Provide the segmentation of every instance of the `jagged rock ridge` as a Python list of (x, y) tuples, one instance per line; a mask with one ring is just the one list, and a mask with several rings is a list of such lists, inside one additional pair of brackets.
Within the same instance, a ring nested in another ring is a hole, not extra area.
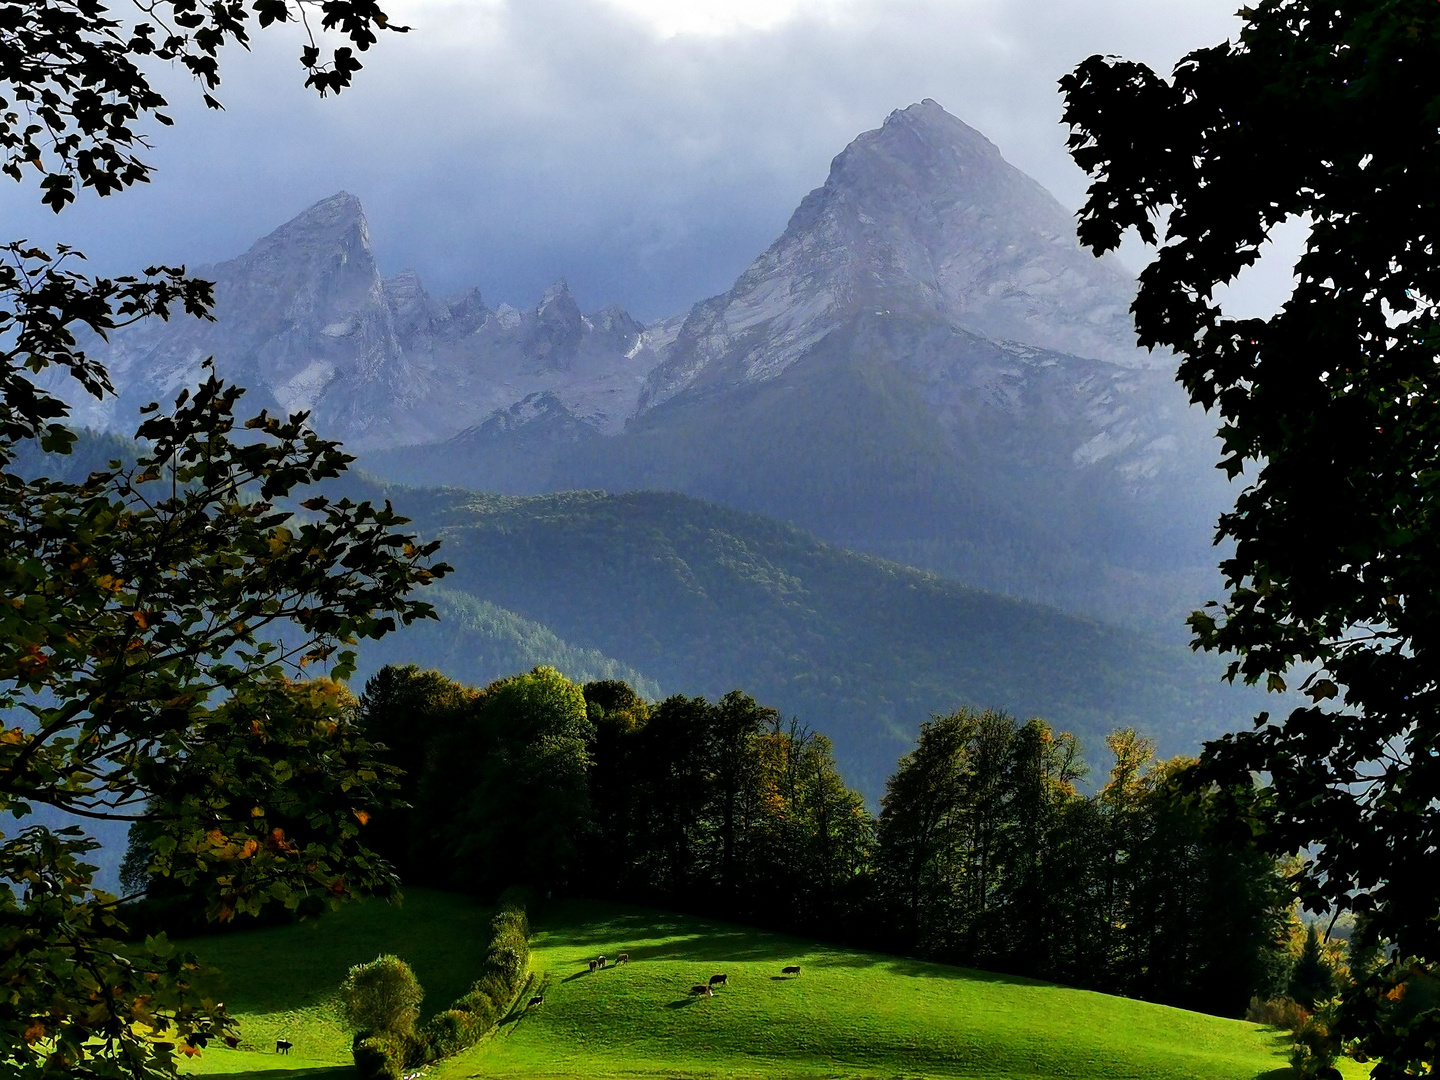
[(1204, 598), (1213, 570), (1209, 528), (1226, 495), (1214, 462), (1213, 426), (1187, 403), (1168, 362), (1137, 349), (1128, 313), (1135, 283), (1118, 264), (1080, 249), (1070, 216), (1044, 189), (1006, 162), (990, 142), (929, 99), (894, 114), (836, 156), (825, 184), (805, 197), (780, 238), (725, 293), (695, 305), (668, 345), (660, 341), (634, 416), (617, 437), (597, 438), (553, 399), (537, 399), (434, 450), (408, 448), (370, 459), (374, 468), (413, 482), (436, 478), (516, 494), (582, 488), (673, 490), (787, 519), (830, 539), (953, 575), (970, 583), (1121, 621), (1170, 625)]
[(250, 389), (249, 406), (310, 411), (316, 429), (357, 449), (442, 441), (535, 393), (552, 393), (565, 409), (598, 431), (614, 432), (633, 414), (645, 377), (658, 361), (653, 334), (618, 307), (584, 315), (563, 280), (550, 288), (534, 310), (524, 313), (504, 303), (490, 310), (476, 288), (445, 299), (432, 298), (413, 271), (382, 279), (375, 262), (364, 212), (355, 196), (342, 192), (312, 206), (234, 260), (194, 270), (216, 282), (215, 322), (176, 319), (141, 324), (121, 332), (101, 352), (121, 393), (103, 404), (77, 400), (76, 420), (99, 428), (132, 428), (138, 406), (149, 400), (165, 401), (198, 379), (200, 362), (213, 355), (219, 374)]

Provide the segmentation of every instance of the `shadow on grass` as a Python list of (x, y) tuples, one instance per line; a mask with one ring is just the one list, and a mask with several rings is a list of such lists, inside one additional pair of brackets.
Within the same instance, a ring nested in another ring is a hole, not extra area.
[(665, 1007), (668, 1009), (681, 1009), (693, 1005), (699, 999), (694, 997), (687, 997), (667, 1003)]
[[(584, 966), (597, 952), (628, 951), (632, 963), (650, 961), (697, 961), (706, 964), (771, 961), (780, 964), (794, 963), (801, 956), (811, 968), (885, 969), (899, 975), (920, 978), (945, 979), (1034, 987), (1054, 985), (1041, 980), (919, 960), (886, 954), (819, 947), (814, 942), (749, 927), (675, 915), (675, 913), (590, 902), (563, 901), (554, 905), (539, 922), (546, 945), (577, 949), (576, 955), (566, 962)], [(632, 944), (657, 938), (668, 939), (652, 944)], [(568, 977), (566, 981), (590, 972), (584, 971)]]
[(1267, 1071), (1256, 1075), (1255, 1080), (1293, 1080), (1295, 1074), (1294, 1070), (1288, 1067), (1285, 1067)]
[(489, 921), (494, 909), (470, 896), (427, 889), (409, 889), (403, 906), (373, 900), (352, 904), (321, 917), (281, 924), (245, 927), (225, 933), (183, 940), (214, 970), (205, 974), (204, 990), (228, 1003), (232, 1012), (279, 1013), (320, 1006), (331, 998), (349, 968), (383, 953), (395, 953), (409, 962), (426, 991), (422, 1022), (466, 992), (481, 970), (489, 939)]
[(294, 1070), (276, 1069), (205, 1074), (195, 1077), (194, 1080), (352, 1080), (356, 1075), (354, 1067), (350, 1065), (333, 1065), (298, 1069)]

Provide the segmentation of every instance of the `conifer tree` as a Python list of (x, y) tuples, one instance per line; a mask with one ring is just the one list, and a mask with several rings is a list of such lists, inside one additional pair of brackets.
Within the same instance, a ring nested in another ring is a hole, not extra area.
[(1302, 950), (1293, 967), (1289, 984), (1289, 997), (1312, 1012), (1322, 1002), (1329, 999), (1335, 992), (1334, 974), (1324, 955), (1315, 924), (1311, 921), (1308, 925)]

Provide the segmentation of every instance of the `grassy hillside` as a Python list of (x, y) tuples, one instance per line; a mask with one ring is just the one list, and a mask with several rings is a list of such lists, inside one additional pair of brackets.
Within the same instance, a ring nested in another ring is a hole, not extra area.
[[(444, 584), (541, 624), (575, 647), (595, 650), (655, 679), (668, 692), (717, 696), (738, 687), (831, 736), (848, 779), (873, 797), (924, 719), (966, 704), (1043, 717), (1097, 749), (1104, 732), (1130, 725), (1157, 736), (1167, 754), (1193, 750), (1202, 738), (1248, 723), (1257, 696), (1222, 686), (1214, 659), (1193, 656), (1187, 649), (960, 585), (954, 581), (836, 547), (774, 520), (667, 493), (572, 493), (534, 497), (503, 497), (394, 488), (388, 494), (425, 532), (445, 537), (443, 557), (457, 568)], [(447, 647), (458, 654), (475, 648), (459, 623)], [(414, 650), (400, 634), (384, 648)]]
[[(986, 973), (840, 949), (744, 928), (633, 908), (566, 902), (538, 917), (534, 967), (547, 999), (487, 1041), (430, 1071), (435, 1080), (487, 1077), (895, 1077), (1068, 1077), (1077, 1080), (1246, 1080), (1285, 1077), (1283, 1042), (1276, 1034), (1245, 1023)], [(351, 910), (316, 924), (201, 940), (201, 953), (229, 968), (229, 1001), (242, 1018), (246, 1040), (241, 1053), (211, 1048), (194, 1066), (199, 1073), (251, 1078), (273, 1071), (278, 1080), (308, 1068), (330, 1080), (346, 1080), (344, 1040), (322, 1000), (354, 960), (390, 950), (410, 959), (427, 991), (427, 1007), (437, 1007), (463, 984), (486, 912), (448, 895), (416, 891), (403, 909)], [(712, 999), (692, 999), (687, 988), (723, 971), (731, 982)], [(588, 973), (588, 958), (625, 950), (632, 958), (630, 965)], [(283, 1033), (296, 1044), (289, 1058), (273, 1054), (274, 1035)], [(782, 978), (781, 967), (800, 963), (801, 977)], [(1351, 1064), (1347, 1075), (1364, 1076), (1365, 1070)]]
[[(240, 1020), (242, 1040), (239, 1054), (212, 1048), (190, 1067), (197, 1073), (264, 1070), (280, 1064), (289, 1069), (349, 1063), (350, 1038), (342, 1026), (332, 997), (349, 968), (389, 951), (407, 959), (425, 988), (424, 1017), (441, 1010), (466, 991), (482, 964), (489, 939), (489, 920), (494, 910), (460, 894), (411, 889), (400, 907), (376, 902), (352, 905), (322, 919), (278, 927), (233, 932), (192, 940), (187, 945), (221, 972), (211, 991)], [(295, 1052), (278, 1060), (273, 1053), (277, 1037), (294, 1042)]]

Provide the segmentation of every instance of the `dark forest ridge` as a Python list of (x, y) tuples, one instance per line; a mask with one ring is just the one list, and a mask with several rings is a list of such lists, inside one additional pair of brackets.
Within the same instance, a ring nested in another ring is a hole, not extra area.
[[(966, 704), (1043, 717), (1093, 748), (1115, 727), (1133, 726), (1159, 737), (1163, 753), (1189, 752), (1200, 740), (1246, 723), (1260, 695), (1221, 684), (1216, 661), (1150, 638), (961, 585), (953, 580), (834, 546), (783, 522), (674, 494), (582, 492), (533, 497), (476, 496), (456, 491), (361, 488), (358, 493), (387, 496), (427, 534), (443, 537), (445, 557), (457, 570), (446, 582), (451, 608), (464, 593), (544, 626), (570, 645), (604, 655), (658, 683), (665, 693), (720, 695), (736, 687), (832, 736), (847, 778), (872, 797), (925, 718)], [(478, 684), (512, 671), (493, 659), (511, 654), (452, 619), (409, 629), (366, 647), (361, 656), (366, 672), (389, 662), (441, 666), (451, 677)]]

